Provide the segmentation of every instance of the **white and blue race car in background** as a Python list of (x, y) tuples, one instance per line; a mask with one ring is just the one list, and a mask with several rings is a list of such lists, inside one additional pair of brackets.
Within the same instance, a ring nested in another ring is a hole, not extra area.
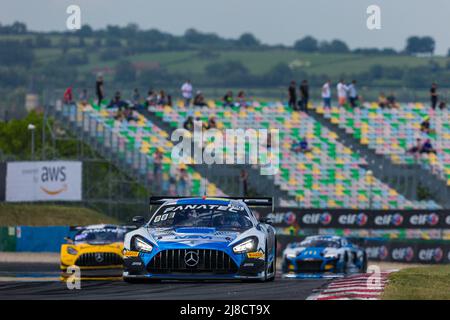
[(288, 244), (283, 253), (282, 270), (284, 274), (315, 273), (319, 272), (344, 273), (349, 271), (366, 272), (367, 266), (367, 255), (364, 249), (353, 244), (344, 237), (334, 236), (319, 236), (307, 236), (302, 242), (292, 243)]
[(132, 220), (141, 226), (135, 230), (126, 234), (124, 242), (124, 266), (123, 279), (128, 282), (139, 282), (145, 280), (177, 279), (182, 280), (210, 280), (224, 279), (270, 281), (275, 278), (276, 266), (276, 243), (275, 230), (267, 220), (256, 218), (248, 206), (272, 206), (272, 198), (209, 198), (205, 197), (191, 198), (174, 198), (152, 197), (149, 203), (161, 205), (147, 222), (141, 217), (136, 217)]

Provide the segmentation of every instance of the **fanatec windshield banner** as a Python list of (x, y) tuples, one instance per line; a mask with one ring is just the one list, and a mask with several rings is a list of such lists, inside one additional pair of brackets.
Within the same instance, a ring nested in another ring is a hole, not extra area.
[(82, 200), (82, 163), (78, 161), (35, 161), (31, 162), (7, 162), (5, 195), (6, 201), (13, 202), (48, 201), (78, 201)]
[(427, 228), (450, 228), (450, 210), (354, 210), (338, 209), (334, 210), (286, 208), (275, 208), (274, 213), (269, 213), (261, 209), (256, 210), (262, 215), (266, 215), (271, 219), (274, 226), (279, 227), (318, 228), (356, 228), (375, 229), (379, 228), (386, 229), (410, 228), (411, 229), (418, 228), (422, 229)]

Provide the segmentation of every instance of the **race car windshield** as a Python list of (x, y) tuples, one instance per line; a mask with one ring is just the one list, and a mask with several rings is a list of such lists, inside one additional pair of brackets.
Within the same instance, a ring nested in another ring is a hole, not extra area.
[(187, 205), (183, 206), (169, 206), (161, 208), (154, 216), (148, 226), (157, 227), (209, 227), (224, 230), (245, 230), (252, 227), (252, 223), (246, 211), (243, 207), (235, 207), (211, 205)]
[(101, 244), (111, 243), (116, 242), (122, 242), (124, 239), (125, 231), (118, 229), (93, 229), (89, 230), (83, 230), (76, 234), (74, 240), (78, 243)]
[(327, 248), (325, 247), (332, 248), (339, 248), (340, 246), (338, 242), (337, 241), (320, 239), (316, 239), (314, 240), (306, 240), (300, 243), (302, 244), (299, 244), (303, 247), (310, 247)]

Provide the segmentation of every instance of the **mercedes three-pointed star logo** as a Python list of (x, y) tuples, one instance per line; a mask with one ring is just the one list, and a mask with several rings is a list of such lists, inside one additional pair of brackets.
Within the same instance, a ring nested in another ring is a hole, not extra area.
[(193, 251), (187, 251), (184, 257), (185, 264), (190, 267), (192, 267), (196, 266), (199, 262), (199, 256), (197, 252)]
[(94, 255), (96, 261), (99, 263), (103, 262), (104, 260), (104, 258), (103, 253), (95, 253), (95, 257)]

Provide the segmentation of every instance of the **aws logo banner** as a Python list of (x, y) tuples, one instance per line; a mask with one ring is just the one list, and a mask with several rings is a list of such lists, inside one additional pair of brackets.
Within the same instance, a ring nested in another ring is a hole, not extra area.
[(80, 201), (82, 198), (82, 163), (77, 161), (38, 161), (36, 162), (11, 162), (7, 163), (6, 181), (6, 201), (14, 202), (31, 201)]

